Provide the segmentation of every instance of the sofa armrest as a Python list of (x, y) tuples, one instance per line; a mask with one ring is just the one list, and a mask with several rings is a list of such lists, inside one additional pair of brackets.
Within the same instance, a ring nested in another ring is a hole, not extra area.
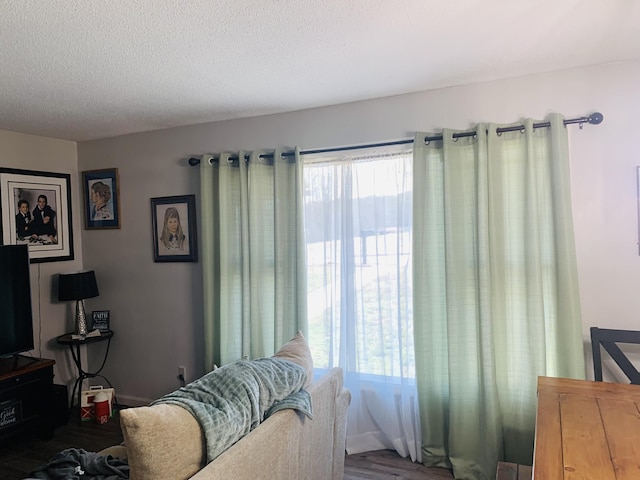
[(343, 388), (336, 399), (336, 408), (334, 426), (334, 444), (333, 461), (332, 480), (342, 480), (344, 475), (344, 468), (346, 449), (346, 431), (347, 411), (351, 401), (351, 392)]
[(276, 478), (287, 479), (300, 479), (297, 451), (302, 423), (295, 410), (281, 410), (267, 419), (257, 428), (252, 431), (193, 476), (190, 480), (220, 480), (224, 479), (243, 480), (272, 480)]

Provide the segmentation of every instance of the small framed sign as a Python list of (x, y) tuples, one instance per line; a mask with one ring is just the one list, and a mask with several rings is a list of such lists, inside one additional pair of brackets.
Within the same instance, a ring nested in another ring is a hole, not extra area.
[(98, 329), (101, 333), (105, 333), (110, 330), (110, 326), (109, 322), (110, 318), (110, 310), (101, 310), (99, 311), (92, 311), (92, 326), (91, 330)]
[(7, 400), (9, 401), (0, 402), (0, 431), (6, 428), (10, 427), (19, 423), (22, 421), (22, 404), (20, 400)]

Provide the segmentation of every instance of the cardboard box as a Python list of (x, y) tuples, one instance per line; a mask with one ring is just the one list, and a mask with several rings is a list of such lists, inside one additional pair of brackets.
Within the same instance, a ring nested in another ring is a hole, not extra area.
[(113, 418), (113, 404), (115, 396), (115, 392), (114, 388), (104, 388), (101, 386), (93, 386), (86, 390), (81, 391), (81, 398), (80, 415), (82, 421), (89, 421), (94, 420), (95, 415), (94, 400), (94, 396), (101, 391), (105, 393), (109, 396), (109, 417)]

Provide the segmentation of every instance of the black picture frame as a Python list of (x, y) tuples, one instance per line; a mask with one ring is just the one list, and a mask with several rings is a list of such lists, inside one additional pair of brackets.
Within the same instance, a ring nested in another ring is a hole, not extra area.
[(91, 330), (97, 329), (102, 333), (106, 333), (110, 331), (110, 310), (97, 310), (92, 312), (92, 325)]
[[(155, 262), (197, 262), (198, 258), (197, 245), (197, 237), (195, 195), (174, 196), (151, 198), (152, 231), (153, 241), (153, 256)], [(176, 236), (171, 236), (170, 225), (177, 223)]]
[(82, 172), (84, 216), (84, 225), (86, 230), (103, 229), (117, 229), (121, 228), (120, 216), (120, 202), (118, 168), (97, 170), (87, 171)]
[[(3, 245), (28, 244), (30, 262), (35, 263), (74, 260), (71, 200), (70, 174), (5, 168), (0, 168), (0, 212), (1, 216), (0, 227), (1, 232), (0, 237)], [(20, 207), (25, 201), (28, 205), (27, 210), (29, 216), (21, 214)], [(43, 198), (44, 208), (40, 209), (38, 202)], [(38, 214), (39, 220), (35, 219), (34, 212)]]

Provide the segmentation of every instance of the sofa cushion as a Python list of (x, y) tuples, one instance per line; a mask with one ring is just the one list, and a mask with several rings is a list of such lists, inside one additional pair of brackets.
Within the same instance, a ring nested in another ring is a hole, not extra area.
[(161, 404), (150, 407), (142, 407), (123, 409), (120, 413), (121, 424), (130, 468), (131, 478), (138, 480), (177, 480), (188, 479), (205, 465), (205, 442), (202, 430), (195, 418), (186, 410), (176, 405)]
[(303, 388), (309, 387), (313, 380), (313, 361), (307, 341), (300, 330), (293, 338), (279, 349), (273, 356), (289, 360), (301, 365), (307, 371), (307, 379)]

